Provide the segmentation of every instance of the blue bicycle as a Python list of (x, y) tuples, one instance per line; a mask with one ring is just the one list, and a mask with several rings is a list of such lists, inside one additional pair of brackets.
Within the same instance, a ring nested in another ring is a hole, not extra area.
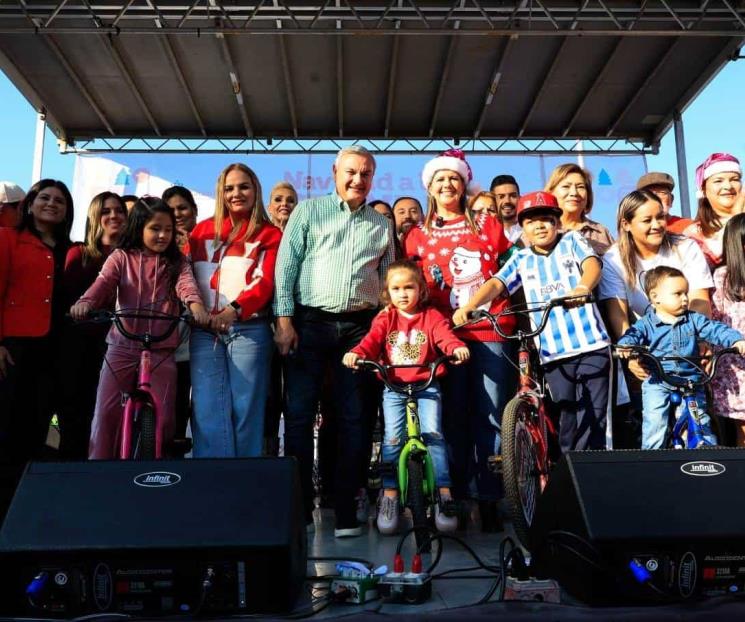
[[(710, 372), (706, 372), (701, 365), (701, 359), (671, 355), (661, 356), (653, 355), (648, 346), (631, 345), (627, 346), (614, 346), (614, 357), (620, 358), (618, 351), (630, 352), (632, 358), (639, 358), (649, 362), (660, 379), (674, 389), (670, 402), (675, 405), (674, 420), (669, 428), (664, 448), (693, 449), (713, 445), (704, 436), (701, 424), (701, 416), (704, 411), (696, 398), (698, 390), (709, 384), (715, 375), (720, 357), (731, 354), (740, 355), (736, 348), (729, 348), (718, 351), (713, 357)], [(685, 362), (693, 366), (700, 374), (697, 380), (669, 375), (662, 366), (664, 361)]]

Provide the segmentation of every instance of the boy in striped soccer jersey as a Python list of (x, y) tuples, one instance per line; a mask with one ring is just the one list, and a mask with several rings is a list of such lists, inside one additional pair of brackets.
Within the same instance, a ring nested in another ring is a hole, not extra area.
[[(560, 411), (559, 436), (561, 451), (610, 448), (606, 440), (611, 373), (609, 339), (598, 310), (594, 304), (578, 298), (551, 310), (546, 328), (535, 340), (552, 399)], [(504, 293), (513, 294), (522, 287), (527, 303), (544, 303), (560, 297), (589, 295), (601, 278), (601, 261), (578, 232), (559, 232), (561, 211), (554, 196), (544, 191), (523, 195), (518, 204), (518, 220), (530, 245), (513, 254), (496, 275), (487, 281), (453, 317), (456, 325), (465, 322), (470, 312)], [(540, 321), (540, 314), (536, 312), (533, 322)]]

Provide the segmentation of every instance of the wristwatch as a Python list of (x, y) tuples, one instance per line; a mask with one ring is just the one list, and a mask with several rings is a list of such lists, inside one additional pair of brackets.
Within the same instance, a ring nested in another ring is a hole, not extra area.
[(242, 310), (240, 305), (237, 301), (233, 301), (228, 304), (235, 310), (238, 318), (240, 318), (242, 313)]

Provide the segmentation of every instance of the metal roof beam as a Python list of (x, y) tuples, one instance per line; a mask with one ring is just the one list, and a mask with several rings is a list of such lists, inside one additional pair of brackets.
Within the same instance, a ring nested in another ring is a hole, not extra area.
[(44, 37), (47, 44), (53, 52), (81, 93), (111, 136), (116, 135), (112, 125), (103, 111), (93, 97), (90, 91), (76, 72), (53, 37)]
[(223, 58), (228, 70), (228, 76), (231, 84), (231, 88), (234, 94), (246, 135), (253, 138), (254, 134), (249, 118), (246, 104), (243, 97), (240, 81), (230, 49), (226, 37), (217, 34), (217, 38), (220, 42), (221, 50)]
[(291, 74), (284, 35), (279, 35), (279, 42), (280, 54), (286, 93), (291, 120), (293, 133), (294, 137), (298, 137), (298, 122), (296, 110), (292, 79)]
[[(448, 43), (448, 47), (435, 100), (429, 131), (429, 136), (433, 137), (438, 118), (442, 100), (452, 64), (457, 41), (456, 37), (451, 36)], [(460, 27), (460, 22), (455, 22), (453, 29), (457, 31)], [(465, 0), (457, 0), (462, 4)]]
[(388, 138), (390, 130), (390, 125), (395, 95), (395, 88), (398, 64), (399, 48), (400, 37), (393, 37), (393, 46), (391, 56), (388, 84), (388, 91), (386, 101), (386, 111), (384, 127), (384, 137)]
[(193, 115), (202, 135), (206, 137), (207, 135), (206, 129), (203, 121), (182, 68), (176, 56), (175, 51), (168, 35), (164, 35), (160, 40), (172, 68), (178, 80), (181, 85), (188, 102)]
[(133, 77), (114, 41), (108, 37), (102, 37), (102, 38), (121, 74), (138, 103), (142, 111), (156, 135), (161, 136), (161, 131), (154, 117), (135, 82)]
[(473, 136), (474, 139), (479, 138), (486, 116), (488, 110), (491, 105), (501, 79), (504, 65), (511, 49), (513, 43), (517, 37), (511, 37), (506, 40), (503, 50), (495, 67), (492, 78), (487, 88), (483, 106), (480, 113), (479, 118), (476, 124)]
[(632, 107), (638, 100), (641, 95), (647, 92), (647, 88), (657, 75), (662, 67), (666, 65), (667, 60), (671, 57), (677, 45), (680, 43), (681, 39), (676, 39), (672, 43), (659, 59), (656, 62), (652, 71), (651, 70), (640, 87), (634, 90), (634, 93), (617, 117), (608, 130), (606, 136), (610, 137), (614, 132), (623, 119)]
[(532, 117), (556, 70), (563, 52), (567, 46), (569, 39), (565, 38), (561, 43), (547, 72), (542, 78), (540, 86), (537, 92), (532, 99), (532, 102), (526, 115), (523, 120), (518, 133), (518, 138), (522, 138)]

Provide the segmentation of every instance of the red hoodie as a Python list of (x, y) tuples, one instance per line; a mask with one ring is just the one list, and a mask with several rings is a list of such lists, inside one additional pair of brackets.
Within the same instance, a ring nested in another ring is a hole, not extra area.
[[(369, 332), (352, 351), (364, 358), (387, 364), (428, 364), (434, 361), (439, 354), (438, 350), (450, 356), (457, 347), (465, 347), (465, 343), (457, 338), (450, 327), (449, 322), (439, 311), (430, 307), (426, 307), (421, 311), (409, 318), (394, 308), (389, 308), (379, 313), (373, 321)], [(389, 371), (392, 382), (404, 384), (425, 380), (429, 375), (427, 368), (403, 368)], [(445, 366), (440, 366), (437, 376), (445, 374)]]

